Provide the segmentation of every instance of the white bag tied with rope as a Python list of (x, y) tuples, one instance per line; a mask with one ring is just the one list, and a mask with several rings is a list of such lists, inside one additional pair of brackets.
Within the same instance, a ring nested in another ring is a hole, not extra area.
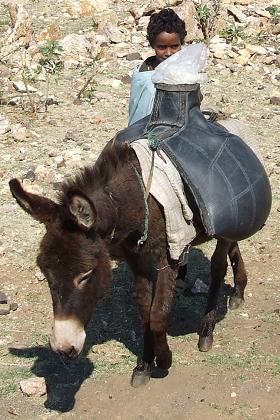
[(206, 83), (208, 80), (207, 74), (203, 72), (205, 70), (207, 63), (207, 48), (202, 42), (197, 44), (192, 44), (183, 48), (158, 65), (155, 70), (152, 76), (152, 81), (154, 84), (158, 83), (171, 84), (169, 85), (185, 84)]

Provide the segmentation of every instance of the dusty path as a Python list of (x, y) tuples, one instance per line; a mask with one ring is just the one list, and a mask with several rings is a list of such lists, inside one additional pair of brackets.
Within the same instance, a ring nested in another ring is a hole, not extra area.
[[(35, 263), (38, 243), (44, 229), (20, 210), (12, 198), (8, 188), (8, 180), (15, 176), (23, 178), (30, 169), (39, 168), (34, 184), (26, 182), (26, 186), (53, 197), (64, 178), (75, 173), (83, 165), (93, 163), (104, 145), (120, 129), (126, 126), (129, 86), (125, 84), (113, 90), (109, 80), (127, 75), (134, 63), (123, 60), (109, 66), (97, 80), (94, 105), (84, 102), (79, 106), (73, 104), (76, 79), (81, 76), (77, 70), (65, 71), (60, 74), (56, 91), (60, 104), (49, 107), (48, 113), (39, 113), (35, 119), (18, 108), (0, 107), (13, 123), (21, 122), (36, 134), (22, 142), (16, 142), (8, 136), (1, 138), (0, 201), (0, 284), (10, 300), (18, 302), (18, 310), (0, 318), (0, 418), (37, 419), (41, 418), (126, 419), (228, 419), (280, 419), (280, 292), (279, 275), (280, 149), (279, 141), (280, 111), (278, 106), (269, 103), (269, 98), (278, 86), (268, 76), (243, 69), (238, 74), (221, 75), (215, 66), (209, 68), (209, 83), (203, 87), (204, 105), (217, 106), (248, 123), (254, 129), (269, 174), (273, 192), (273, 206), (267, 225), (252, 238), (240, 244), (247, 267), (249, 279), (245, 305), (235, 313), (226, 311), (229, 287), (225, 287), (220, 303), (220, 319), (216, 329), (215, 342), (212, 351), (206, 354), (197, 352), (197, 331), (205, 303), (205, 296), (190, 296), (177, 298), (173, 310), (169, 333), (174, 362), (169, 375), (164, 378), (153, 378), (145, 389), (133, 390), (129, 384), (130, 375), (141, 346), (138, 319), (132, 283), (124, 266), (119, 267), (113, 287), (97, 308), (90, 327), (86, 353), (80, 361), (71, 365), (64, 365), (46, 348), (52, 315), (50, 298), (46, 282), (42, 281)], [(209, 262), (214, 242), (192, 252), (190, 264), (191, 277), (209, 281)], [(49, 394), (41, 397), (25, 397), (18, 388), (20, 380), (32, 376), (46, 377)], [(70, 156), (65, 166), (57, 164), (60, 154)]]

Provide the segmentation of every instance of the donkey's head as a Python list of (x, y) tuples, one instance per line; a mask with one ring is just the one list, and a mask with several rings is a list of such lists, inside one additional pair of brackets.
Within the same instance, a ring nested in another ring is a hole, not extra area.
[(47, 279), (52, 297), (54, 318), (50, 342), (52, 349), (57, 352), (62, 353), (73, 359), (82, 351), (86, 336), (85, 328), (90, 319), (96, 300), (102, 295), (104, 291), (111, 283), (112, 274), (110, 264), (109, 256), (104, 242), (95, 230), (95, 226), (97, 215), (94, 205), (89, 198), (82, 194), (70, 192), (63, 204), (58, 204), (44, 197), (26, 192), (18, 180), (14, 179), (10, 181), (10, 188), (19, 205), (36, 220), (46, 225), (46, 232), (41, 242), (37, 263)]

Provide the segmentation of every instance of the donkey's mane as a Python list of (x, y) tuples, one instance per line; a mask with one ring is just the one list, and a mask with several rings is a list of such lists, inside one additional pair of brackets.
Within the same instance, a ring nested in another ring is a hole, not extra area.
[(127, 162), (131, 161), (133, 151), (128, 144), (112, 144), (105, 147), (105, 148), (101, 153), (94, 165), (83, 168), (79, 174), (72, 179), (65, 181), (62, 186), (62, 191), (58, 198), (61, 204), (65, 202), (70, 193), (76, 192), (87, 194), (96, 188), (105, 187), (108, 182)]

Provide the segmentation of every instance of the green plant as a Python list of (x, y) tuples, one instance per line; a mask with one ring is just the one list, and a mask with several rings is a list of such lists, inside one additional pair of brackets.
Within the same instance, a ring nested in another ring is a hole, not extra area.
[(199, 4), (196, 8), (198, 20), (202, 30), (204, 38), (208, 44), (209, 40), (213, 34), (215, 26), (215, 22), (218, 15), (219, 13), (221, 0), (213, 0), (207, 4)]
[(79, 91), (74, 101), (74, 104), (80, 104), (81, 100), (81, 97), (88, 98), (86, 99), (91, 99), (96, 89), (96, 87), (95, 78), (98, 72), (100, 72), (100, 71), (97, 65), (98, 60), (100, 56), (100, 52), (95, 58), (92, 63), (90, 67), (82, 71), (82, 76), (86, 76), (86, 80), (84, 84), (80, 90)]
[(280, 21), (280, 6), (274, 5), (272, 5), (267, 8), (271, 16), (272, 20), (273, 23), (278, 24)]
[(43, 47), (39, 50), (42, 56), (38, 63), (41, 68), (41, 70), (44, 69), (46, 73), (46, 82), (45, 105), (45, 109), (47, 112), (48, 102), (48, 97), (51, 77), (53, 77), (62, 67), (61, 55), (64, 49), (60, 45), (58, 41), (52, 40), (47, 42), (46, 46)]
[(242, 39), (244, 38), (244, 34), (242, 28), (234, 23), (232, 23), (226, 30), (221, 33), (223, 37), (224, 37), (229, 41), (236, 41), (241, 38)]

